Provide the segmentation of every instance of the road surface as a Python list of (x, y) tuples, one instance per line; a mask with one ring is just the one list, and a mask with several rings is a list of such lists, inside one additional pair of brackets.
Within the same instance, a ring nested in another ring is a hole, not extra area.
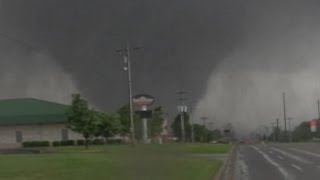
[(234, 167), (234, 180), (320, 180), (320, 143), (299, 143), (295, 144), (262, 144), (240, 145), (237, 147), (235, 153), (236, 153)]

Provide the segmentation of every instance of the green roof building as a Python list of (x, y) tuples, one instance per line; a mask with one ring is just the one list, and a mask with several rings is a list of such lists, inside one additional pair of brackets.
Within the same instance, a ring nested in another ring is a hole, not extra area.
[(43, 140), (52, 141), (74, 139), (83, 139), (80, 135), (71, 131), (66, 128), (67, 123), (66, 110), (68, 106), (62, 104), (41, 100), (30, 98), (23, 98), (19, 99), (14, 99), (0, 100), (0, 144), (5, 145), (12, 145), (17, 146), (21, 145), (21, 142), (28, 141), (34, 141)]

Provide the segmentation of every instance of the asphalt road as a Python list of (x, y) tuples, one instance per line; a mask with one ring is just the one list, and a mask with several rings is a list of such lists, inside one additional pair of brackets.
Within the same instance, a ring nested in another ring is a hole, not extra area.
[(236, 159), (234, 165), (234, 180), (320, 180), (320, 143), (299, 143), (297, 144), (262, 144), (240, 145), (236, 148)]

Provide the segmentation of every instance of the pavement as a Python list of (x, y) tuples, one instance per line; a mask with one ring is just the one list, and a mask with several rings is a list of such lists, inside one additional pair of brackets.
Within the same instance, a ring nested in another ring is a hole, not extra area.
[(271, 144), (254, 144), (238, 145), (234, 151), (235, 155), (234, 164), (232, 168), (233, 174), (233, 180), (320, 180), (320, 143), (311, 143)]

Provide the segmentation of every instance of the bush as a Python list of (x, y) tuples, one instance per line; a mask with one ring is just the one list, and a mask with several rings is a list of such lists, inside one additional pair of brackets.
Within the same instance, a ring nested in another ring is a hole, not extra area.
[(93, 145), (104, 145), (105, 143), (104, 139), (94, 139), (92, 142)]
[(56, 147), (61, 145), (60, 141), (53, 141), (52, 144), (53, 147)]
[(77, 145), (84, 145), (85, 143), (85, 141), (83, 140), (78, 140), (76, 141)]
[(123, 140), (122, 142), (122, 139), (109, 139), (108, 141), (107, 139), (107, 144), (122, 144)]
[(60, 141), (60, 145), (63, 146), (71, 146), (75, 145), (75, 141), (71, 140), (67, 140), (63, 141)]
[(50, 142), (48, 141), (27, 141), (22, 143), (23, 147), (48, 147), (50, 146)]

